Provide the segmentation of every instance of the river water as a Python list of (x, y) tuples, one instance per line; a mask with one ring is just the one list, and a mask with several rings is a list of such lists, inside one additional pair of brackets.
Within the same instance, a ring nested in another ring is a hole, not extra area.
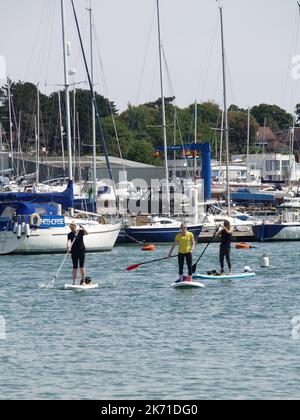
[[(177, 290), (169, 287), (177, 277), (176, 259), (145, 265), (130, 273), (125, 270), (128, 265), (165, 256), (169, 248), (161, 245), (155, 253), (144, 253), (136, 246), (114, 248), (112, 253), (87, 255), (88, 274), (101, 285), (99, 289), (81, 292), (67, 291), (60, 289), (66, 281), (70, 283), (71, 260), (68, 259), (52, 289), (41, 288), (41, 284), (51, 280), (62, 260), (63, 255), (15, 256), (1, 256), (2, 273), (0, 284), (0, 399), (236, 399), (300, 399), (300, 311), (299, 243), (256, 244), (257, 249), (232, 251), (235, 270), (240, 271), (246, 264), (258, 273), (254, 279), (227, 282), (205, 281), (205, 289)], [(218, 244), (209, 247), (197, 269), (197, 273), (218, 268)], [(270, 270), (260, 268), (261, 255), (266, 252), (270, 256)], [(205, 245), (199, 245), (194, 254), (199, 255)]]

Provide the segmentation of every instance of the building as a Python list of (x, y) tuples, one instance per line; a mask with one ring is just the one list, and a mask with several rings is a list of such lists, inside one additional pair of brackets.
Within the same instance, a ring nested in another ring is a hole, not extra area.
[[(109, 157), (113, 177), (115, 184), (124, 181), (124, 173), (126, 173), (126, 181), (140, 180), (144, 180), (147, 184), (151, 185), (151, 180), (156, 179), (160, 180), (165, 178), (164, 168), (155, 166), (113, 157)], [(39, 165), (40, 173), (40, 181), (50, 180), (48, 179), (68, 176), (68, 161), (63, 162), (61, 157), (49, 157), (42, 158)], [(80, 179), (91, 180), (93, 172), (93, 156), (84, 156), (79, 159), (76, 158), (73, 163), (74, 165), (73, 170), (75, 182)], [(96, 161), (98, 179), (109, 179), (109, 173), (106, 164), (106, 159), (102, 156), (97, 156)], [(26, 171), (28, 173), (35, 173), (36, 162), (27, 156), (24, 160)]]
[[(249, 154), (249, 166), (250, 174), (252, 178), (258, 175), (262, 178), (269, 181), (287, 181), (298, 182), (300, 179), (300, 164), (296, 162), (295, 156), (293, 155), (278, 153), (264, 153), (260, 154)], [(247, 162), (247, 155), (232, 155), (232, 161), (239, 160)]]

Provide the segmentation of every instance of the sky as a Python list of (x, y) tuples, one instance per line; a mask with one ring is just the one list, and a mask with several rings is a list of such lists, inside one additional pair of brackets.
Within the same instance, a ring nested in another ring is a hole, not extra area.
[[(222, 105), (222, 77), (219, 5), (223, 8), (228, 104), (235, 104), (244, 108), (264, 103), (275, 104), (291, 112), (300, 99), (300, 17), (297, 0), (160, 0), (160, 25), (163, 50), (163, 82), (165, 96), (175, 96), (177, 105), (182, 108), (194, 103), (210, 100)], [(98, 92), (113, 101), (120, 112), (126, 109), (129, 103), (135, 105), (155, 100), (160, 96), (156, 0), (74, 0), (84, 42), (86, 53), (89, 59), (88, 8), (91, 2), (93, 10), (94, 36), (95, 85)], [(7, 75), (12, 79), (40, 83), (40, 88), (44, 93), (49, 94), (63, 84), (63, 71), (60, 0), (0, 0), (1, 23), (0, 28), (0, 79), (5, 59)], [(69, 59), (69, 67), (78, 71), (70, 82), (77, 83), (78, 88), (87, 87), (85, 74), (70, 0), (65, 0), (66, 12), (67, 39), (72, 43), (72, 53)]]

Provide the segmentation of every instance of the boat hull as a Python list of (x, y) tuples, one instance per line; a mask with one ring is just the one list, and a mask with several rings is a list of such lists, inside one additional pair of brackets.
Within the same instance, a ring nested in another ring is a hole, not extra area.
[[(23, 234), (20, 239), (17, 239), (15, 234), (12, 231), (0, 232), (0, 255), (11, 254), (22, 254), (65, 253), (67, 248), (67, 236), (70, 230), (67, 226), (60, 228), (38, 229), (32, 229), (29, 237), (27, 237)], [(120, 230), (120, 225), (111, 225), (89, 224), (88, 223), (83, 225), (89, 234), (85, 236), (84, 240), (86, 249), (86, 252), (100, 252), (111, 251), (114, 246)]]
[[(131, 244), (139, 242), (154, 243), (156, 244), (161, 243), (170, 243), (174, 242), (175, 237), (180, 231), (180, 227), (154, 227), (142, 226), (140, 227), (131, 227), (123, 229), (120, 233), (117, 240), (117, 244)], [(197, 240), (202, 230), (202, 225), (188, 226), (188, 231), (193, 233), (196, 241)]]
[(296, 223), (297, 224), (288, 224), (270, 224), (254, 225), (252, 228), (254, 234), (257, 240), (261, 242), (270, 241), (300, 241), (300, 224)]

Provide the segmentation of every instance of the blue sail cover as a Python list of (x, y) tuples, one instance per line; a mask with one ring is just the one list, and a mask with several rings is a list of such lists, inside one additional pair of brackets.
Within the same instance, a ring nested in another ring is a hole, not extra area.
[(73, 182), (69, 180), (66, 190), (62, 192), (42, 193), (15, 192), (8, 192), (0, 193), (0, 202), (20, 202), (43, 203), (56, 203), (62, 205), (63, 210), (67, 210), (73, 207)]

